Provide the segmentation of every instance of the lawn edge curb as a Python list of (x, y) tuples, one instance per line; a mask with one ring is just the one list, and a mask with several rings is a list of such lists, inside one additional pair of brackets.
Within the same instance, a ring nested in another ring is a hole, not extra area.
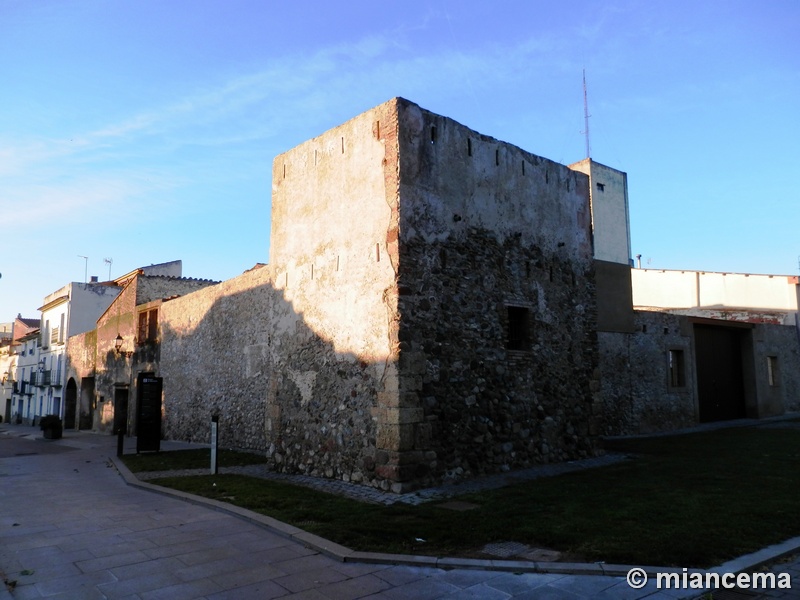
[[(109, 460), (127, 485), (213, 509), (265, 528), (282, 537), (290, 539), (340, 562), (399, 565), (438, 568), (447, 570), (460, 569), (482, 570), (503, 572), (624, 577), (633, 569), (642, 569), (650, 578), (659, 573), (684, 573), (683, 568), (595, 563), (569, 563), (457, 558), (390, 554), (356, 551), (273, 518), (234, 505), (149, 483), (138, 479), (117, 456), (109, 456)], [(692, 568), (687, 569), (687, 573), (733, 573), (750, 572), (786, 556), (800, 552), (800, 535), (739, 557), (707, 570)]]

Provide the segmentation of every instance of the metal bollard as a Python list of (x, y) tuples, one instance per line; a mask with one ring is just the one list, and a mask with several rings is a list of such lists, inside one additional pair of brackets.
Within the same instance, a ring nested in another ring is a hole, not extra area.
[(117, 433), (117, 457), (123, 456), (124, 434), (124, 430), (121, 426)]
[(219, 417), (216, 415), (212, 416), (211, 429), (211, 463), (210, 467), (212, 475), (216, 475), (218, 471), (218, 458), (217, 454), (218, 438), (218, 423)]

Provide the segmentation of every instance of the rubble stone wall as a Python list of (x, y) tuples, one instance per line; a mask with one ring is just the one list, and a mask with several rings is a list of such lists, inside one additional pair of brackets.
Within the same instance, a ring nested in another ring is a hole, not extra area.
[(179, 295), (184, 295), (209, 286), (217, 284), (212, 280), (159, 276), (153, 276), (141, 275), (137, 277), (136, 287), (136, 304), (139, 305), (149, 302)]
[[(478, 133), (396, 98), (274, 159), (270, 266), (162, 304), (161, 320), (166, 432), (169, 437), (207, 441), (211, 415), (219, 414), (222, 445), (264, 451), (276, 469), (353, 481), (401, 492), (449, 475), (465, 476), (596, 454), (595, 404), (598, 395), (593, 266), (587, 176)], [(509, 348), (510, 309), (523, 309), (525, 348)]]
[(396, 477), (387, 466), (388, 452), (396, 448), (397, 439), (392, 436), (397, 392), (397, 298), (396, 287), (397, 251), (397, 115), (393, 102), (375, 108), (275, 158), (273, 165), (273, 194), (270, 267), (274, 269), (276, 290), (280, 293), (270, 318), (270, 388), (267, 400), (266, 433), (269, 455), (278, 469), (359, 482), (388, 489)]
[[(634, 435), (673, 431), (697, 425), (699, 421), (699, 407), (693, 317), (655, 311), (635, 311), (635, 333), (599, 333), (603, 417), (600, 431), (607, 436)], [(749, 328), (739, 326), (742, 333), (742, 349), (741, 364), (747, 413), (749, 418), (762, 418), (800, 410), (800, 347), (797, 330), (793, 327), (776, 324), (755, 323)], [(670, 369), (670, 351), (682, 352), (683, 385), (673, 385)], [(768, 373), (770, 361), (774, 372), (772, 384)], [(725, 327), (725, 321), (718, 321), (718, 327)], [(703, 322), (706, 326), (713, 323), (706, 318)]]
[[(753, 333), (756, 388), (758, 402), (757, 417), (764, 417), (800, 411), (800, 334), (797, 328), (792, 326), (767, 324), (757, 324)], [(769, 372), (772, 368), (772, 382)]]
[(264, 407), (269, 383), (268, 346), (268, 321), (274, 297), (270, 269), (263, 267), (245, 273), (230, 280), (163, 303), (160, 312), (161, 345), (160, 375), (163, 379), (164, 406), (164, 433), (167, 438), (209, 443), (211, 417), (218, 414), (220, 443), (223, 447), (256, 450), (265, 450), (264, 427)]
[[(696, 397), (695, 363), (691, 325), (686, 317), (658, 312), (634, 312), (634, 333), (598, 332), (600, 353), (602, 405), (602, 434), (610, 436), (643, 434), (674, 430), (696, 425), (698, 417)], [(669, 350), (677, 350), (683, 352), (684, 368), (684, 386), (671, 386), (669, 368)]]
[[(399, 273), (400, 353), (400, 425), (407, 473), (416, 468), (415, 478), (461, 477), (592, 455), (598, 452), (594, 412), (597, 345), (593, 327), (596, 315), (587, 176), (479, 133), (407, 103), (401, 106), (400, 185), (400, 269)], [(509, 341), (511, 320), (524, 319), (524, 347), (513, 348)]]

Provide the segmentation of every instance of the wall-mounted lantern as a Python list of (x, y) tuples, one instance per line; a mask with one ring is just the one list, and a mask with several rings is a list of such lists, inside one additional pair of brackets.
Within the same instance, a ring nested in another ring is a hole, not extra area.
[(122, 347), (123, 345), (124, 339), (119, 332), (114, 341), (114, 350), (117, 356), (129, 358), (133, 356), (134, 352), (132, 351), (123, 351)]

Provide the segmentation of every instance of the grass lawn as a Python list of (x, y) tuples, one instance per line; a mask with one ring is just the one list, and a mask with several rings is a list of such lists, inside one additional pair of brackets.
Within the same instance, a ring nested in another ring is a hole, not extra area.
[[(172, 470), (199, 469), (210, 469), (210, 449), (192, 449), (165, 452), (125, 455), (123, 460), (132, 473)], [(265, 463), (264, 457), (248, 453), (222, 449), (217, 451), (217, 461), (218, 467), (238, 466)]]
[[(414, 507), (399, 505), (388, 507), (369, 505), (299, 487), (234, 475), (164, 478), (150, 482), (230, 502), (295, 525), (356, 550), (474, 557), (487, 542), (512, 541), (559, 550), (576, 560), (705, 568), (800, 534), (800, 430), (749, 427), (651, 439), (616, 441), (610, 449), (637, 455), (635, 459), (619, 464), (458, 497), (479, 507), (463, 513), (446, 509), (439, 503)], [(158, 470), (183, 467), (169, 467), (170, 453), (125, 458), (125, 462), (159, 460)], [(201, 466), (208, 466), (208, 450), (202, 451)]]

